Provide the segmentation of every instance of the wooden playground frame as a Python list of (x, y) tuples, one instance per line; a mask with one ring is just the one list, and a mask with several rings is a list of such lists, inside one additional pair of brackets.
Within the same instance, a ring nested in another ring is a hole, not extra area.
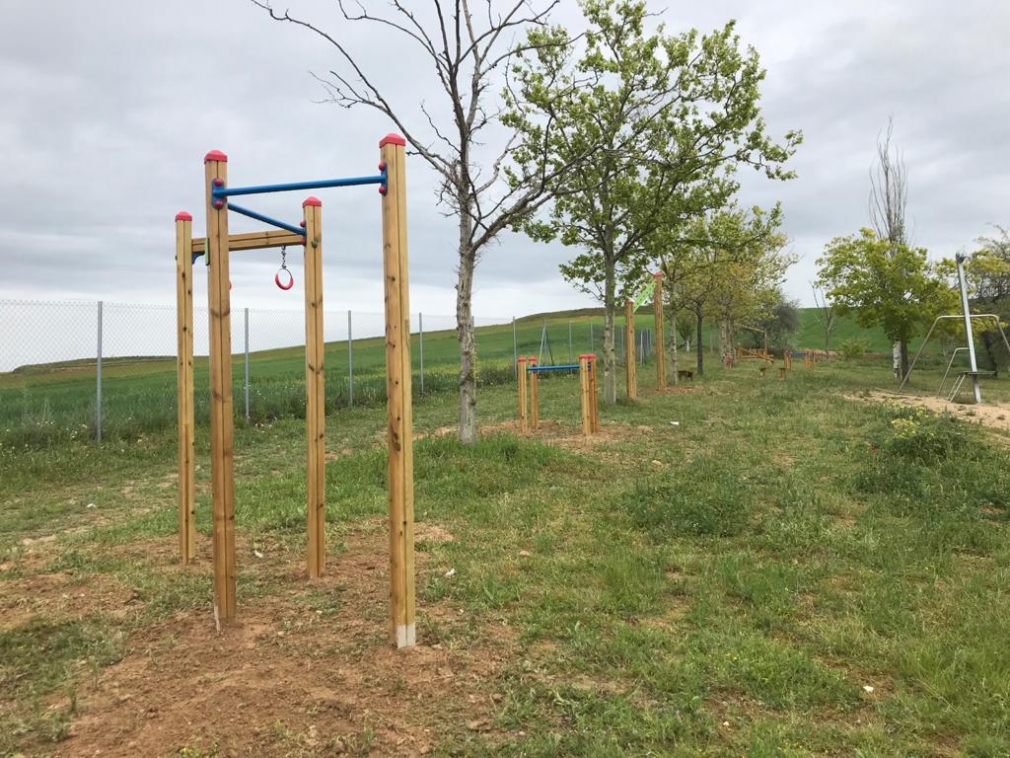
[[(653, 275), (653, 286), (652, 290), (657, 350), (656, 355), (657, 387), (661, 391), (667, 387), (666, 352), (664, 329), (663, 298), (663, 272), (657, 272)], [(626, 302), (625, 317), (625, 348), (626, 386), (627, 398), (632, 401), (638, 398), (636, 349), (635, 344), (635, 311), (637, 310), (636, 299), (629, 298)]]
[[(193, 390), (193, 260), (205, 254), (209, 273), (212, 510), (215, 618), (228, 623), (236, 617), (236, 566), (234, 520), (234, 418), (233, 414), (230, 285), (230, 252), (298, 245), (305, 248), (307, 507), (307, 572), (310, 579), (321, 575), (325, 567), (325, 417), (321, 201), (309, 196), (303, 203), (303, 219), (299, 228), (230, 203), (229, 197), (309, 189), (376, 184), (382, 197), (382, 227), (386, 330), (391, 636), (397, 648), (415, 645), (414, 506), (412, 440), (412, 414), (405, 169), (405, 139), (393, 133), (380, 140), (379, 175), (351, 178), (234, 188), (227, 186), (227, 155), (213, 150), (205, 156), (207, 238), (192, 238), (192, 216), (184, 211), (176, 215), (176, 265), (178, 321), (179, 543), (181, 562), (187, 564), (195, 557), (195, 454)], [(228, 231), (228, 210), (271, 224), (280, 230), (231, 235)]]
[(537, 366), (537, 358), (533, 356), (526, 357), (520, 356), (517, 360), (519, 414), (519, 428), (521, 433), (539, 429), (539, 405), (538, 376), (541, 372), (579, 370), (581, 421), (583, 434), (588, 436), (599, 431), (598, 400), (596, 373), (596, 354), (580, 354), (579, 363), (553, 366)]

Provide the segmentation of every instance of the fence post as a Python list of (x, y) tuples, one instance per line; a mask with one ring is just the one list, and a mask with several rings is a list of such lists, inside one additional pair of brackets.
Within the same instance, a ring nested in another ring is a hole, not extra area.
[(97, 306), (97, 339), (96, 362), (96, 395), (95, 428), (96, 441), (101, 443), (102, 437), (102, 363), (103, 339), (103, 301), (98, 301)]
[(513, 365), (515, 368), (515, 375), (517, 379), (519, 375), (518, 362), (517, 340), (516, 323), (516, 319), (514, 316), (512, 320), (513, 332), (513, 353), (514, 351)]
[(247, 424), (250, 420), (250, 361), (249, 338), (249, 309), (247, 306), (244, 310), (244, 395), (245, 417)]
[(347, 338), (348, 360), (349, 384), (349, 407), (353, 407), (353, 360), (352, 337), (352, 312), (349, 308), (347, 312), (347, 318), (348, 334)]
[(423, 314), (419, 312), (419, 349), (420, 371), (420, 395), (424, 396), (424, 361), (423, 338)]

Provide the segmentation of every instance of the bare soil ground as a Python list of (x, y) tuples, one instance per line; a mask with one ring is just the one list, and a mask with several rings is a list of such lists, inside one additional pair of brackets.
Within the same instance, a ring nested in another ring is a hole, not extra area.
[(945, 399), (931, 396), (905, 395), (883, 391), (871, 391), (865, 395), (855, 396), (847, 396), (851, 399), (864, 401), (890, 403), (910, 407), (918, 407), (927, 409), (937, 413), (949, 413), (955, 417), (1010, 434), (1010, 407), (1004, 405), (985, 403), (979, 405), (951, 402)]
[[(422, 643), (412, 649), (395, 651), (386, 636), (386, 597), (388, 590), (388, 548), (382, 524), (375, 523), (345, 537), (346, 550), (330, 559), (326, 577), (308, 582), (301, 554), (269, 555), (240, 579), (239, 621), (217, 632), (210, 608), (183, 613), (146, 627), (126, 641), (124, 658), (86, 683), (76, 694), (76, 712), (66, 739), (55, 746), (54, 756), (329, 756), (333, 755), (418, 756), (427, 754), (448, 731), (488, 731), (501, 698), (493, 692), (497, 671), (513, 650), (512, 629), (497, 626), (481, 631), (477, 646), (432, 643), (431, 626), (443, 629), (442, 639), (452, 639), (451, 629), (469, 624), (460, 611), (444, 603), (425, 602), (418, 612)], [(15, 625), (39, 614), (55, 620), (104, 609), (119, 617), (138, 608), (128, 589), (108, 575), (92, 575), (83, 583), (64, 573), (41, 573), (8, 583), (0, 608), (3, 626)], [(209, 574), (209, 551), (195, 567), (179, 567), (166, 540), (114, 547), (153, 559), (166, 574), (194, 571)], [(443, 527), (417, 524), (417, 541), (435, 543), (453, 540)], [(281, 593), (242, 598), (242, 584), (280, 583)], [(419, 583), (423, 582), (428, 555), (417, 552)], [(53, 710), (68, 707), (66, 696), (49, 703)]]

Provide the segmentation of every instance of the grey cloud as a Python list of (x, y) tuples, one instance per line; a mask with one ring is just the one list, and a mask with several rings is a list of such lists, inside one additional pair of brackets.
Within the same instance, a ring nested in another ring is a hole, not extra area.
[[(91, 3), (16, 3), (6, 10), (0, 40), (0, 251), (4, 264), (0, 297), (100, 298), (173, 303), (174, 213), (190, 209), (198, 231), (203, 226), (203, 154), (212, 147), (228, 151), (231, 183), (246, 184), (370, 173), (377, 159), (377, 139), (393, 127), (377, 113), (314, 103), (326, 94), (307, 72), (324, 73), (339, 62), (330, 46), (305, 31), (272, 22), (245, 0), (179, 0), (168, 4), (97, 0)], [(891, 114), (910, 175), (910, 213), (918, 243), (947, 256), (987, 231), (988, 222), (1009, 222), (1010, 179), (1004, 134), (1010, 110), (1010, 91), (1003, 86), (1010, 53), (1001, 36), (1010, 24), (1010, 5), (982, 0), (905, 2), (860, 0), (831, 6), (794, 0), (722, 0), (669, 8), (667, 28), (713, 28), (736, 16), (740, 35), (759, 50), (768, 69), (763, 105), (773, 134), (803, 128), (806, 139), (794, 162), (799, 179), (778, 184), (744, 172), (741, 204), (782, 202), (794, 251), (802, 257), (788, 279), (788, 293), (807, 302), (816, 258), (831, 237), (852, 232), (867, 222), (868, 175), (877, 136)], [(328, 298), (333, 307), (381, 310), (379, 201), (370, 189), (323, 192)], [(478, 311), (543, 310), (588, 302), (563, 282), (556, 267), (571, 251), (506, 234), (486, 255), (477, 272)], [(421, 160), (409, 161), (411, 275), (418, 292), (412, 305), (443, 314), (454, 311), (455, 225), (435, 204), (436, 178)], [(349, 39), (393, 97), (419, 119), (419, 101), (440, 107), (430, 67), (413, 49), (374, 31), (356, 27), (351, 38), (328, 5), (294, 1), (293, 8)], [(300, 306), (296, 299), (270, 290), (278, 258), (274, 250), (236, 259), (232, 274), (237, 296), (256, 304)], [(249, 199), (248, 206), (297, 222), (302, 198), (296, 194)], [(574, 3), (566, 2), (556, 20), (574, 24)], [(257, 227), (232, 216), (233, 231)]]

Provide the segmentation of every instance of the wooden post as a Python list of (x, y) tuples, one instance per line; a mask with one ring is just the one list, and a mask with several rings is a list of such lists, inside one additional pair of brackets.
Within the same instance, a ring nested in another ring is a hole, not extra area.
[[(530, 426), (532, 430), (538, 430), (539, 426), (538, 374), (538, 372), (532, 371), (528, 371), (529, 378), (530, 402)], [(527, 361), (527, 366), (534, 369), (537, 365), (537, 358), (531, 355)]]
[(308, 533), (307, 568), (309, 578), (316, 578), (323, 573), (325, 565), (325, 412), (322, 253), (321, 201), (313, 196), (302, 202), (306, 234), (304, 263), (305, 279), (305, 359), (307, 403), (306, 412), (307, 468), (307, 529)]
[(591, 405), (592, 423), (592, 432), (595, 433), (599, 431), (598, 403), (597, 374), (597, 358), (595, 354), (589, 354), (589, 389)]
[(519, 429), (520, 433), (526, 433), (528, 429), (527, 410), (527, 358), (521, 355), (517, 360), (517, 377), (518, 393), (519, 415)]
[(178, 455), (178, 516), (180, 560), (183, 565), (187, 564), (195, 558), (195, 461), (193, 352), (192, 217), (187, 211), (176, 214), (177, 330), (177, 377)]
[(385, 290), (387, 391), (389, 516), (390, 527), (391, 637), (397, 648), (415, 646), (414, 505), (412, 444), (412, 409), (405, 169), (405, 138), (391, 133), (380, 141), (380, 169), (386, 169), (387, 183), (379, 189), (382, 195), (383, 255)]
[(589, 354), (580, 354), (579, 359), (580, 405), (583, 434), (587, 436), (592, 435), (592, 416), (590, 396), (589, 358)]
[(656, 351), (657, 385), (660, 390), (665, 389), (667, 384), (664, 327), (663, 290), (662, 288), (663, 276), (662, 272), (655, 273), (654, 304)]
[(637, 365), (634, 316), (634, 302), (629, 299), (626, 304), (626, 322), (625, 339), (626, 365), (626, 379), (627, 399), (632, 400), (637, 399), (637, 379), (636, 375)]
[(215, 150), (205, 156), (205, 170), (207, 209), (207, 228), (209, 276), (208, 295), (210, 320), (211, 422), (211, 448), (215, 616), (221, 623), (233, 620), (236, 614), (236, 575), (234, 521), (234, 432), (232, 382), (228, 213), (226, 203), (212, 197), (212, 186), (227, 186), (227, 155)]

